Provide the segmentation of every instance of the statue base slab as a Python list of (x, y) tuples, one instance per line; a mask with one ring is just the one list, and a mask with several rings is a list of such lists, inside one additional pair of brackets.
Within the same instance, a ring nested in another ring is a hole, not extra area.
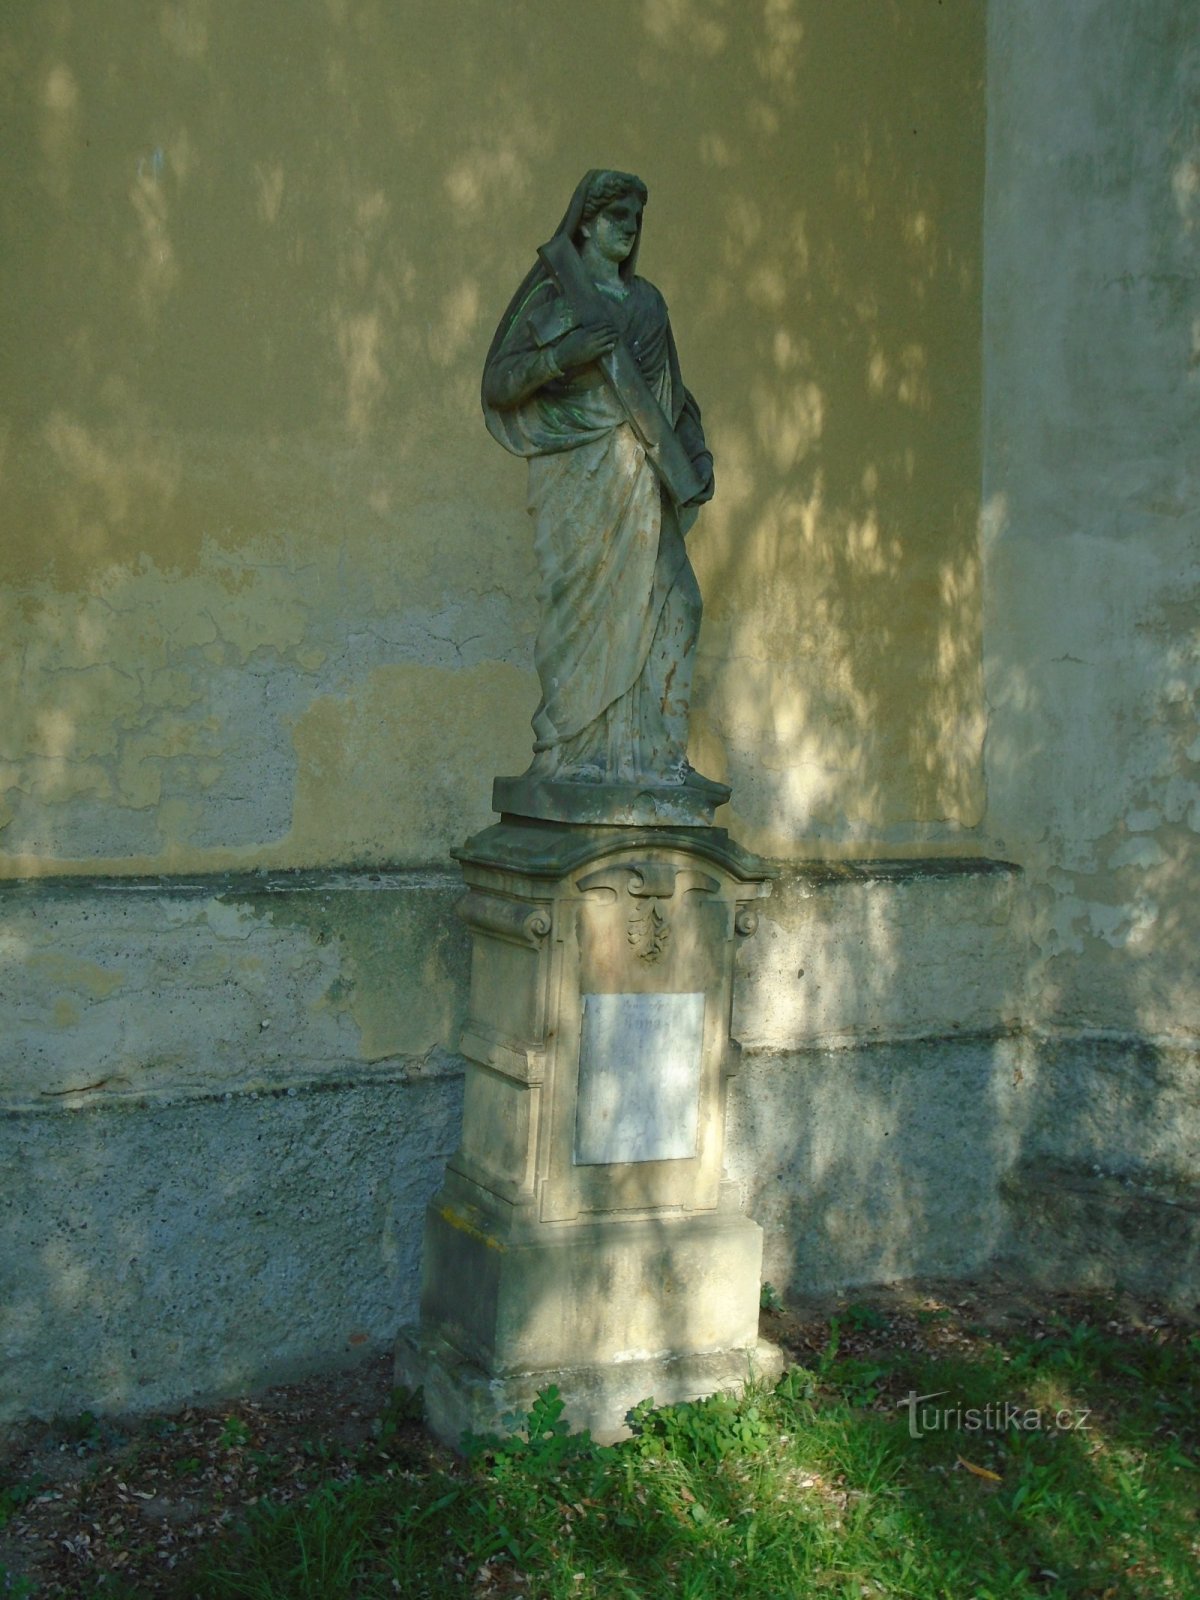
[(737, 1186), (722, 1183), (717, 1210), (627, 1219), (616, 1214), (549, 1225), (496, 1207), (494, 1197), (453, 1157), (442, 1189), (428, 1208), (424, 1236), (422, 1326), (439, 1330), (466, 1357), (496, 1375), (628, 1361), (633, 1356), (665, 1351), (699, 1354), (753, 1350), (758, 1340), (762, 1232), (758, 1225), (737, 1210)]
[(506, 1435), (523, 1422), (539, 1391), (555, 1384), (564, 1402), (564, 1414), (574, 1431), (588, 1430), (597, 1443), (612, 1443), (629, 1436), (628, 1412), (642, 1400), (652, 1397), (657, 1405), (669, 1405), (719, 1392), (741, 1391), (750, 1379), (773, 1381), (783, 1372), (784, 1354), (768, 1341), (730, 1351), (642, 1356), (616, 1363), (611, 1362), (493, 1376), (436, 1335), (405, 1328), (396, 1341), (395, 1386), (422, 1390), (427, 1422), (436, 1436), (459, 1447), (465, 1433)]
[(494, 779), (492, 809), (502, 814), (555, 822), (590, 825), (711, 827), (716, 808), (730, 800), (731, 789), (704, 779), (699, 783), (607, 783), (535, 778), (527, 774), (516, 777), (498, 777)]

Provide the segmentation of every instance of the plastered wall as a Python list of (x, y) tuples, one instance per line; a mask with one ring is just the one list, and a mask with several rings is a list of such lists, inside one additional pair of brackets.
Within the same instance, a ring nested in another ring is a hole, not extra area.
[[(986, 227), (984, 508), (987, 826), (995, 850), (1019, 860), (1028, 874), (1028, 1016), (1045, 1027), (1153, 1037), (1195, 1047), (1200, 1021), (1197, 833), (1200, 828), (1197, 607), (1200, 566), (1200, 114), (1200, 31), (1188, 0), (1132, 6), (1113, 0), (1044, 5), (1034, 0), (1001, 0), (989, 8), (989, 117)], [(1193, 1122), (1193, 1174), (1200, 1166), (1200, 1142)]]
[[(423, 1210), (459, 1140), (463, 1064), (453, 1047), (465, 1016), (469, 957), (457, 872), (420, 870), (91, 880), (79, 875), (0, 886), (0, 1026), (6, 1087), (0, 1126), (0, 1425), (15, 1415), (170, 1405), (193, 1395), (227, 1393), (385, 1347), (417, 1312)], [(769, 1274), (778, 1287), (825, 1286), (913, 1270), (959, 1270), (986, 1257), (1004, 1221), (996, 1184), (1019, 1137), (996, 1126), (995, 1107), (1013, 1096), (1011, 1067), (992, 1042), (1012, 1027), (1013, 956), (1007, 933), (1020, 875), (990, 863), (953, 862), (792, 870), (765, 904), (758, 933), (743, 947), (733, 1027), (748, 1049), (730, 1117), (726, 1164), (768, 1232)], [(943, 1180), (972, 1140), (972, 1209), (987, 1225), (964, 1231), (957, 1196)]]
[[(354, 1355), (413, 1314), (422, 1206), (458, 1136), (458, 1033), (467, 969), (450, 848), (488, 822), (491, 778), (528, 763), (537, 603), (523, 469), (482, 428), (477, 383), (495, 321), (588, 167), (636, 170), (651, 188), (641, 268), (668, 296), (686, 379), (702, 405), (720, 486), (690, 541), (707, 608), (693, 706), (693, 760), (736, 788), (727, 823), (744, 843), (780, 858), (970, 855), (983, 809), (981, 607), (978, 560), (984, 28), (981, 10), (841, 0), (610, 0), (570, 8), (540, 0), (303, 0), (288, 6), (40, 0), (0, 16), (0, 635), (0, 1358), (0, 1413), (163, 1403)], [(929, 882), (902, 876), (796, 881), (767, 923), (742, 1014), (751, 1045), (987, 1029), (1008, 1016), (1014, 973), (1004, 942), (1015, 878), (967, 874)], [(945, 978), (931, 991), (905, 969), (904, 949), (924, 949)], [(759, 1162), (753, 1135), (741, 1155), (750, 1194)], [(996, 954), (981, 985), (961, 957)]]
[(651, 185), (641, 269), (664, 290), (717, 460), (718, 495), (690, 539), (706, 607), (693, 713), (693, 761), (735, 785), (726, 825), (785, 869), (740, 972), (734, 1020), (747, 1056), (730, 1098), (729, 1168), (767, 1232), (766, 1271), (783, 1291), (1003, 1262), (1049, 1281), (1128, 1282), (1193, 1303), (1200, 1265), (1196, 1220), (1194, 563), (1196, 547), (1197, 51), (1185, 1), (623, 0), (455, 2), (304, 0), (287, 7), (38, 0), (0, 18), (0, 1155), (0, 1414), (170, 1402), (242, 1386), (384, 1343), (414, 1310), (422, 1209), (459, 1131), (457, 1038), (467, 973), (450, 848), (487, 820), (491, 777), (527, 764), (536, 606), (522, 466), (488, 439), (478, 413), (478, 372), (497, 315), (588, 166), (631, 167)]
[(818, 0), (609, 0), (587, 6), (457, 0), (452, 17), (434, 0), (309, 0), (284, 8), (170, 0), (153, 6), (45, 0), (0, 18), (0, 103), (8, 177), (0, 192), (0, 475), (0, 672), (0, 874), (444, 862), (453, 843), (488, 819), (490, 776), (528, 761), (535, 603), (523, 470), (484, 433), (476, 397), (483, 355), (498, 316), (585, 169), (603, 163), (640, 171), (652, 190), (641, 267), (668, 294), (688, 382), (701, 401), (718, 463), (720, 494), (694, 534), (693, 555), (708, 601), (693, 748), (698, 766), (734, 780), (740, 836), (785, 857), (818, 849), (950, 847), (982, 812), (978, 512), (982, 11)]

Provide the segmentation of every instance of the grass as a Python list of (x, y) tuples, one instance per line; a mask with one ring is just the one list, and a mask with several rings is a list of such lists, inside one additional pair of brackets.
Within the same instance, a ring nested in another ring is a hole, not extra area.
[[(1097, 1305), (1003, 1327), (970, 1324), (954, 1311), (853, 1304), (792, 1332), (802, 1360), (777, 1385), (668, 1408), (635, 1407), (632, 1438), (607, 1449), (571, 1433), (560, 1396), (547, 1389), (517, 1434), (473, 1442), (464, 1462), (429, 1446), (401, 1392), (378, 1416), (379, 1388), (349, 1450), (337, 1437), (346, 1409), (297, 1410), (294, 1436), (265, 1428), (266, 1410), (251, 1403), (144, 1422), (124, 1441), (89, 1417), (62, 1422), (54, 1460), (75, 1461), (79, 1481), (50, 1488), (27, 1458), (23, 1477), (0, 1478), (0, 1595), (231, 1600), (373, 1600), (377, 1597), (520, 1596), (554, 1600), (898, 1597), (916, 1600), (1173, 1600), (1200, 1596), (1200, 1337), (1181, 1323), (1116, 1322)], [(84, 1547), (51, 1572), (4, 1576), (5, 1540), (35, 1513), (56, 1530), (43, 1548)], [(177, 1501), (179, 1521), (160, 1519)]]
[[(777, 1386), (664, 1409), (636, 1408), (633, 1438), (605, 1449), (571, 1433), (555, 1390), (544, 1391), (521, 1433), (475, 1443), (464, 1466), (416, 1473), (399, 1468), (322, 1487), (297, 1504), (260, 1510), (181, 1578), (179, 1593), (216, 1600), (325, 1600), (520, 1594), (551, 1600), (619, 1600), (670, 1595), (681, 1600), (900, 1597), (927, 1600), (1030, 1600), (1050, 1594), (1089, 1600), (1192, 1600), (1200, 1592), (1199, 1341), (1120, 1337), (1083, 1322), (1001, 1344), (983, 1339), (943, 1355), (888, 1346), (886, 1316), (857, 1314), (847, 1324), (880, 1340), (879, 1349), (846, 1355), (838, 1323), (812, 1369), (792, 1368)], [(910, 1394), (939, 1396), (923, 1405), (905, 1399)]]

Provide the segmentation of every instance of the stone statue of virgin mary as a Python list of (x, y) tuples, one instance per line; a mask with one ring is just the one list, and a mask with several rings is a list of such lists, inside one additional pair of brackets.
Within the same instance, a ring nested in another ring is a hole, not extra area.
[(687, 761), (689, 688), (701, 614), (699, 590), (684, 547), (684, 535), (713, 491), (713, 467), (695, 401), (683, 384), (665, 301), (655, 286), (635, 274), (647, 188), (632, 174), (594, 169), (579, 184), (563, 219), (505, 310), (487, 355), (481, 392), (487, 427), (505, 448), (529, 461), (529, 509), (534, 519), (540, 614), (535, 654), (542, 698), (533, 719), (535, 759), (522, 779), (497, 779), (498, 809), (556, 820), (706, 822), (730, 790), (697, 774)]

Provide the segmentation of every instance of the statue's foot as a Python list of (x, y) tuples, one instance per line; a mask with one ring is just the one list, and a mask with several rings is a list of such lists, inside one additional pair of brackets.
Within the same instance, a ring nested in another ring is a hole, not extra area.
[(606, 775), (599, 764), (588, 762), (571, 765), (560, 764), (553, 750), (536, 752), (530, 766), (523, 776), (524, 780), (534, 782), (579, 783), (594, 784), (606, 781)]
[(730, 786), (708, 778), (695, 769), (685, 760), (680, 764), (678, 781), (681, 785), (703, 795), (711, 797), (714, 804), (721, 804), (728, 800), (732, 792)]

